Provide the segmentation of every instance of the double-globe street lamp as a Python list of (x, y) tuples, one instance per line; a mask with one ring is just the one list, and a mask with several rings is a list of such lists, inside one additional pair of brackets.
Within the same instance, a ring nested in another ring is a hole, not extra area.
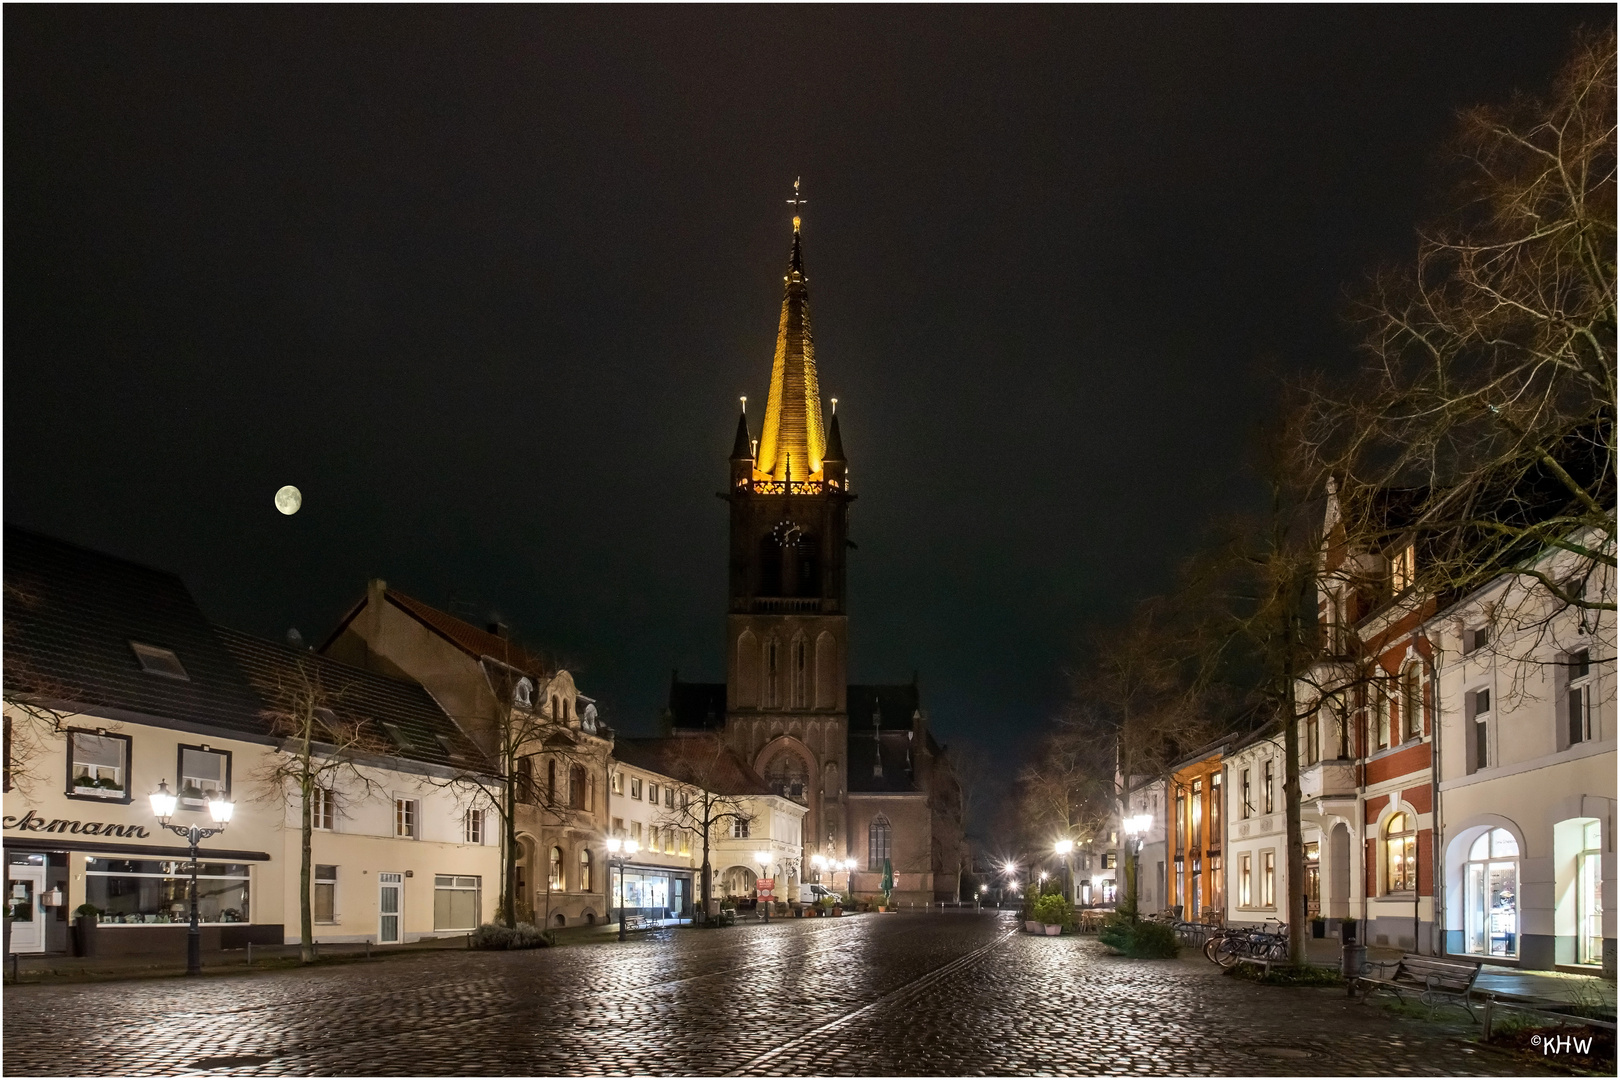
[(223, 797), (207, 800), (208, 811), (216, 827), (206, 829), (196, 825), (184, 826), (171, 824), (170, 820), (176, 809), (179, 800), (167, 789), (166, 779), (160, 781), (160, 788), (148, 796), (152, 810), (162, 827), (188, 840), (190, 862), (187, 868), (190, 880), (189, 925), (187, 940), (187, 976), (201, 975), (201, 960), (198, 885), (198, 846), (201, 841), (224, 831), (233, 814), (234, 805)]
[(618, 921), (618, 941), (626, 941), (624, 880), (623, 873), (625, 861), (639, 851), (640, 845), (634, 840), (609, 837), (605, 843), (610, 863), (617, 866), (619, 879), (617, 893), (619, 902)]

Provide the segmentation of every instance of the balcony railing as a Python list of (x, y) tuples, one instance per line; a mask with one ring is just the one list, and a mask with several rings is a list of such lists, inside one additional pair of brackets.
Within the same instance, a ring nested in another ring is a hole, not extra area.
[(832, 610), (832, 602), (821, 598), (779, 597), (757, 597), (752, 599), (749, 605), (750, 610), (755, 613), (794, 614), (815, 614)]

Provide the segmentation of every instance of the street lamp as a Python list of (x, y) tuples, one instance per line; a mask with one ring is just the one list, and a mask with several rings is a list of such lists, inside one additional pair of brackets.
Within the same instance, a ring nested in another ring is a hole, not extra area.
[(846, 903), (853, 904), (855, 900), (853, 886), (853, 876), (857, 863), (856, 859), (850, 857), (843, 860), (842, 865), (846, 874), (846, 882), (845, 897)]
[(152, 810), (162, 827), (188, 840), (190, 861), (188, 867), (190, 882), (189, 925), (187, 940), (187, 976), (201, 975), (199, 914), (198, 909), (198, 845), (200, 841), (224, 831), (233, 814), (234, 805), (221, 796), (208, 800), (208, 810), (217, 827), (180, 826), (169, 823), (177, 807), (177, 798), (167, 789), (166, 780), (160, 780), (160, 788), (148, 796)]
[[(761, 869), (760, 878), (765, 878), (771, 861), (771, 853), (767, 851), (756, 851), (755, 860)], [(768, 924), (770, 913), (771, 893), (758, 897), (758, 902), (762, 903), (764, 923)], [(756, 893), (760, 892), (756, 888)]]
[(623, 839), (616, 837), (608, 837), (606, 844), (609, 862), (618, 866), (619, 878), (618, 896), (619, 900), (618, 941), (626, 941), (625, 910), (625, 900), (623, 884), (623, 876), (624, 862), (638, 851), (640, 846), (636, 841)]
[(1133, 914), (1137, 912), (1139, 895), (1140, 855), (1146, 833), (1153, 825), (1153, 817), (1149, 814), (1143, 813), (1124, 819), (1123, 828), (1131, 844), (1131, 877), (1129, 895), (1129, 905)]
[(1054, 853), (1063, 860), (1065, 871), (1065, 881), (1066, 899), (1073, 901), (1073, 894), (1072, 869), (1070, 865), (1069, 857), (1073, 850), (1074, 846), (1072, 839), (1064, 838), (1054, 842)]

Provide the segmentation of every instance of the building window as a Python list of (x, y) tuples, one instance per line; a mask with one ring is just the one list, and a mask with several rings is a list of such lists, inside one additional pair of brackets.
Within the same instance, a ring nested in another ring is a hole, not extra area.
[(479, 925), (481, 914), (481, 877), (472, 875), (435, 875), (434, 931), (472, 931)]
[(637, 821), (630, 822), (631, 839), (639, 845), (642, 841), (643, 837), (643, 826), (641, 822)]
[(1567, 661), (1569, 683), (1566, 695), (1566, 716), (1568, 741), (1571, 746), (1592, 739), (1590, 679), (1591, 668), (1588, 650), (1583, 649), (1569, 654)]
[(658, 804), (660, 795), (658, 784), (649, 782), (647, 789), (647, 801), (654, 805)]
[(656, 826), (648, 826), (648, 850), (655, 853), (660, 850), (660, 829)]
[(1178, 856), (1185, 850), (1186, 814), (1186, 798), (1185, 793), (1178, 789), (1176, 799), (1175, 852)]
[(1241, 779), (1240, 790), (1241, 796), (1240, 815), (1241, 819), (1248, 819), (1252, 813), (1251, 770), (1246, 768), (1241, 771)]
[(673, 808), (675, 804), (674, 791), (672, 787), (666, 786), (664, 790), (664, 801), (666, 808)]
[(632, 777), (630, 782), (631, 798), (637, 800), (642, 800), (642, 780), (638, 777)]
[(514, 700), (516, 704), (526, 709), (530, 707), (532, 702), (532, 685), (527, 678), (521, 678), (514, 688)]
[(1465, 696), (1465, 707), (1468, 714), (1468, 739), (1466, 761), (1467, 771), (1471, 773), (1489, 767), (1489, 725), (1491, 710), (1491, 691), (1487, 688), (1473, 691)]
[(731, 821), (731, 836), (735, 839), (750, 838), (750, 822), (747, 818), (734, 817)]
[(1263, 775), (1262, 779), (1264, 807), (1264, 811), (1267, 815), (1274, 813), (1274, 760), (1268, 757), (1263, 764)]
[(571, 809), (578, 811), (584, 811), (589, 809), (588, 782), (586, 771), (582, 765), (574, 764), (569, 767), (569, 805)]
[(885, 861), (892, 859), (892, 833), (889, 820), (881, 813), (870, 822), (868, 833), (868, 871), (880, 871), (884, 869)]
[(1516, 841), (1508, 831), (1499, 828), (1488, 830), (1471, 845), (1463, 870), (1466, 912), (1465, 925), (1465, 948), (1468, 953), (1483, 956), (1516, 957), (1518, 953), (1518, 890), (1517, 877), (1519, 850)]
[(1319, 728), (1318, 709), (1313, 709), (1304, 719), (1302, 738), (1302, 748), (1303, 761), (1306, 766), (1315, 765), (1319, 760)]
[(1275, 870), (1275, 851), (1267, 850), (1261, 853), (1262, 860), (1261, 879), (1261, 900), (1262, 906), (1270, 908), (1275, 906), (1276, 901), (1275, 894), (1276, 875)]
[(4, 716), (3, 721), (4, 777), (3, 784), (3, 791), (10, 791), (12, 786), (12, 722), (10, 716)]
[(557, 764), (555, 759), (548, 759), (547, 763), (546, 792), (546, 805), (552, 807), (558, 806), (557, 791)]
[(1209, 859), (1210, 885), (1209, 889), (1210, 905), (1215, 912), (1220, 913), (1224, 912), (1224, 877), (1222, 857), (1218, 854), (1212, 854)]
[(610, 789), (613, 795), (624, 795), (624, 775), (618, 771), (614, 771), (611, 776)]
[(1191, 791), (1191, 821), (1190, 850), (1197, 852), (1202, 850), (1204, 845), (1202, 833), (1204, 790), (1203, 779), (1194, 780)]
[(1223, 777), (1219, 771), (1210, 776), (1210, 809), (1209, 846), (1212, 851), (1222, 847), (1223, 829)]
[(625, 828), (624, 819), (617, 817), (612, 819), (612, 835), (622, 838), (625, 836)]
[(1186, 913), (1185, 906), (1185, 864), (1183, 858), (1178, 857), (1174, 860), (1175, 874), (1175, 893), (1174, 900), (1176, 905), (1182, 906), (1183, 912), (1182, 918), (1190, 920)]
[(793, 676), (793, 703), (795, 707), (804, 707), (807, 703), (807, 642), (801, 637), (794, 640), (792, 648)]
[(1315, 841), (1304, 844), (1304, 862), (1306, 913), (1308, 917), (1315, 918), (1321, 915), (1320, 892), (1320, 843)]
[(1376, 722), (1376, 744), (1378, 749), (1385, 749), (1391, 745), (1391, 726), (1390, 721), (1391, 699), (1385, 688), (1383, 679), (1374, 679), (1369, 688), (1369, 692), (1372, 696)]
[(1331, 717), (1334, 725), (1337, 743), (1336, 755), (1339, 760), (1347, 759), (1351, 756), (1350, 745), (1350, 730), (1349, 715), (1345, 705), (1345, 696), (1341, 693), (1335, 693), (1328, 698)]
[(130, 645), (143, 671), (150, 674), (189, 682), (189, 676), (174, 651), (137, 642), (131, 641)]
[(328, 831), (335, 829), (336, 812), (335, 797), (332, 789), (316, 784), (311, 791), (311, 815), (312, 827), (317, 830)]
[(484, 842), (485, 826), (485, 811), (481, 809), (467, 809), (464, 814), (464, 843), (481, 846)]
[(1117, 853), (1112, 851), (1102, 853), (1101, 858), (1101, 869), (1117, 869)]
[(1391, 581), (1392, 591), (1397, 595), (1404, 592), (1415, 583), (1415, 553), (1412, 545), (1407, 545), (1395, 553), (1391, 559)]
[(1385, 827), (1386, 871), (1386, 893), (1410, 892), (1416, 890), (1417, 878), (1416, 839), (1415, 820), (1408, 814), (1401, 812), (1391, 816)]
[(1248, 908), (1252, 906), (1252, 855), (1243, 853), (1240, 858), (1239, 893), (1239, 903), (1240, 907)]
[(1490, 626), (1481, 626), (1476, 628), (1465, 629), (1463, 633), (1463, 651), (1465, 655), (1472, 653), (1484, 647), (1490, 643)]
[(131, 742), (130, 737), (70, 730), (69, 735), (70, 784), (68, 795), (129, 801), (127, 786), (127, 771)]
[(578, 883), (580, 891), (589, 892), (592, 887), (592, 854), (589, 848), (582, 847), (580, 851), (579, 879)]
[(414, 839), (418, 838), (419, 805), (418, 800), (395, 798), (395, 836)]
[(1602, 964), (1603, 941), (1603, 925), (1601, 846), (1601, 822), (1594, 819), (1583, 824), (1583, 850), (1577, 859), (1577, 963), (1588, 965)]
[(178, 753), (177, 771), (180, 777), (180, 807), (191, 810), (204, 810), (207, 801), (228, 797), (230, 762), (229, 754), (202, 747), (180, 746)]
[[(86, 901), (101, 910), (100, 921), (105, 924), (160, 924), (185, 923), (189, 921), (190, 878), (178, 872), (185, 863), (180, 860), (134, 860), (87, 857), (85, 879)], [(244, 864), (201, 863), (198, 878), (199, 921), (212, 924), (249, 923), (249, 868)]]
[(532, 756), (522, 756), (517, 761), (517, 797), (518, 801), (532, 805), (536, 800), (536, 787), (533, 776), (533, 767)]
[(1420, 668), (1417, 662), (1407, 664), (1403, 671), (1401, 685), (1401, 718), (1404, 740), (1410, 741), (1419, 738), (1422, 733), (1423, 692)]
[(691, 851), (690, 842), (690, 834), (682, 829), (679, 836), (679, 855), (689, 855)]
[(775, 638), (771, 638), (767, 643), (765, 648), (766, 664), (766, 706), (774, 708), (778, 703), (779, 662), (778, 651), (778, 644)]
[(549, 850), (549, 888), (554, 891), (559, 891), (564, 888), (563, 873), (563, 855), (560, 847), (552, 846)]
[(337, 881), (337, 867), (333, 865), (318, 864), (313, 867), (312, 892), (312, 917), (314, 922), (329, 924), (336, 922), (335, 894)]

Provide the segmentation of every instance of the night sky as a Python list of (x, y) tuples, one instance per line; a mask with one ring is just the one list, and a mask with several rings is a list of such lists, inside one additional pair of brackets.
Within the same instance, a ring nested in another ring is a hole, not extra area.
[[(1578, 26), (1609, 23), (1613, 6), (934, 9), (93, 8), (5, 8), (5, 518), (181, 573), (217, 622), (279, 639), (291, 625), (319, 642), (372, 577), (481, 624), (497, 612), (521, 639), (553, 649), (622, 729), (652, 730), (674, 667), (687, 679), (721, 679), (727, 519), (721, 491), (741, 393), (762, 417), (788, 248), (791, 181), (804, 176), (804, 241), (823, 394), (837, 397), (852, 477), (852, 680), (921, 681), (937, 732), (986, 746), (1002, 761), (1057, 708), (1082, 635), (1162, 587), (1207, 520), (1253, 497), (1243, 466), (1277, 368), (1343, 370), (1351, 355), (1344, 294), (1378, 263), (1406, 259), (1433, 202), (1436, 153), (1459, 108), (1546, 86)], [(303, 489), (304, 509), (283, 518), (271, 498), (284, 483)]]

